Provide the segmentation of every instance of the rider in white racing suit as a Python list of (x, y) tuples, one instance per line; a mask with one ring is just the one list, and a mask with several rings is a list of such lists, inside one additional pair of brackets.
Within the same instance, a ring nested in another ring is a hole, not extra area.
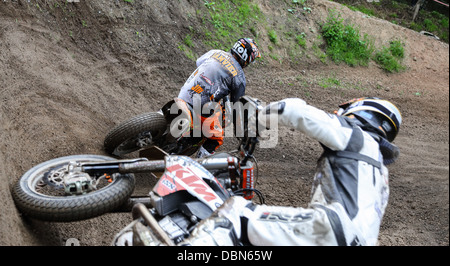
[(380, 226), (388, 201), (389, 192), (388, 179), (388, 170), (385, 165), (393, 162), (399, 154), (398, 148), (391, 143), (398, 132), (401, 121), (401, 115), (397, 108), (390, 102), (374, 98), (359, 98), (343, 104), (337, 114), (330, 114), (309, 105), (300, 99), (286, 99), (266, 107), (266, 111), (259, 117), (261, 121), (269, 121), (269, 116), (278, 115), (279, 125), (296, 129), (319, 141), (325, 150), (318, 162), (317, 171), (314, 178), (311, 202), (307, 208), (303, 208), (257, 205), (240, 197), (232, 197), (209, 218), (202, 221), (189, 238), (181, 244), (188, 245), (234, 245), (241, 243), (255, 245), (376, 245)]

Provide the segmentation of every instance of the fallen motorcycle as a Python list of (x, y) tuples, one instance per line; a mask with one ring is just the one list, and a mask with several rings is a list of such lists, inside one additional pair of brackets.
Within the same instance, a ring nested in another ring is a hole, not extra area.
[[(248, 119), (243, 119), (246, 123), (244, 136), (239, 137), (240, 142), (237, 152), (221, 153), (206, 158), (196, 159), (179, 155), (170, 155), (161, 149), (154, 146), (141, 149), (139, 158), (118, 160), (112, 157), (97, 155), (76, 155), (57, 158), (37, 165), (24, 174), (14, 188), (12, 193), (17, 207), (24, 215), (32, 218), (49, 221), (67, 222), (92, 218), (109, 212), (122, 211), (128, 212), (134, 208), (147, 210), (146, 217), (151, 216), (174, 243), (181, 241), (199, 221), (207, 217), (228, 198), (233, 195), (241, 195), (251, 200), (255, 194), (259, 196), (260, 202), (264, 200), (260, 192), (255, 189), (255, 179), (256, 175), (253, 153), (258, 142), (258, 137), (251, 137), (248, 133)], [(159, 179), (150, 193), (144, 197), (132, 197), (135, 184), (134, 173), (151, 173)], [(259, 110), (257, 100), (247, 97), (241, 100), (253, 106), (253, 110)], [(163, 160), (151, 160), (145, 156), (155, 154), (155, 150), (164, 156)]]
[[(122, 230), (116, 237), (125, 234), (133, 234), (133, 241), (126, 243), (125, 245), (151, 245), (151, 243), (146, 243), (149, 233), (157, 236), (160, 242), (166, 245), (173, 245), (185, 240), (200, 221), (207, 218), (229, 198), (234, 195), (240, 195), (251, 200), (254, 196), (253, 192), (258, 194), (260, 202), (264, 202), (264, 198), (258, 190), (254, 189), (255, 179), (255, 173), (254, 164), (249, 161), (243, 166), (241, 160), (228, 154), (220, 154), (198, 161), (186, 156), (166, 156), (166, 170), (150, 193), (150, 204), (146, 206), (142, 201), (132, 204), (132, 216), (134, 221)], [(123, 241), (114, 240), (114, 245), (124, 245)], [(252, 145), (257, 144), (252, 140)]]

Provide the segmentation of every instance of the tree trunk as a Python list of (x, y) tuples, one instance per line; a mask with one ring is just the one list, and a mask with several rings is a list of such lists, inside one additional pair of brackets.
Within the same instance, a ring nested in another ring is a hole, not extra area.
[(417, 16), (421, 6), (424, 4), (425, 0), (421, 0), (417, 1), (417, 2), (414, 8), (414, 12), (412, 21), (416, 21), (415, 20)]

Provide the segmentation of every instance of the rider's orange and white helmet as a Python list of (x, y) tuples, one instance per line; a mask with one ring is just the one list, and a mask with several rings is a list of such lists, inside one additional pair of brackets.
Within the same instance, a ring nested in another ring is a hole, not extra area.
[(256, 59), (261, 57), (261, 55), (256, 43), (253, 39), (245, 38), (240, 38), (234, 45), (231, 49), (231, 53), (237, 56), (238, 61), (242, 68), (243, 68), (254, 62)]

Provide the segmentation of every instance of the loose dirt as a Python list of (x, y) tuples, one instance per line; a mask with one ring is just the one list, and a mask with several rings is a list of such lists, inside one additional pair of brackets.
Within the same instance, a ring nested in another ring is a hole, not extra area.
[[(105, 135), (116, 124), (134, 115), (158, 109), (175, 95), (196, 65), (177, 46), (191, 30), (187, 25), (202, 26), (195, 11), (206, 12), (203, 4), (192, 1), (137, 1), (131, 5), (123, 1), (82, 1), (57, 5), (55, 1), (1, 1), (0, 9), (0, 200), (3, 204), (0, 216), (0, 245), (63, 245), (72, 238), (77, 239), (81, 245), (109, 245), (114, 235), (132, 220), (129, 213), (115, 213), (84, 221), (69, 223), (51, 223), (33, 220), (22, 216), (15, 207), (10, 191), (21, 175), (36, 164), (56, 157), (77, 154), (105, 154), (102, 146)], [(352, 11), (336, 3), (320, 0), (307, 0), (312, 14), (300, 15), (293, 23), (282, 4), (256, 0), (272, 25), (289, 24), (296, 32), (307, 32), (308, 38), (307, 48), (311, 48), (320, 22), (325, 20), (329, 10), (338, 9), (347, 20), (360, 26), (361, 32), (374, 36), (376, 45), (385, 45), (395, 37), (405, 42), (405, 72), (388, 74), (372, 63), (367, 67), (354, 68), (329, 62), (322, 63), (315, 55), (306, 53), (296, 64), (268, 58), (246, 69), (248, 85), (247, 94), (267, 102), (276, 101), (288, 97), (301, 97), (310, 104), (330, 112), (334, 111), (338, 104), (354, 97), (371, 96), (386, 98), (397, 104), (402, 112), (404, 122), (395, 143), (401, 148), (401, 156), (394, 165), (389, 166), (391, 195), (380, 233), (380, 246), (425, 245), (449, 246), (449, 48), (446, 44), (393, 24)], [(265, 194), (267, 203), (274, 205), (304, 206), (308, 203), (315, 164), (321, 152), (319, 144), (298, 132), (284, 129), (279, 132), (278, 146), (270, 149), (259, 149), (256, 154), (259, 168), (258, 188)], [(135, 193), (146, 193), (151, 185), (146, 176), (138, 176), (138, 189)], [(269, 39), (260, 35), (259, 40), (264, 52), (268, 53)], [(233, 148), (236, 143), (230, 137), (222, 149)], [(196, 43), (195, 50), (198, 54), (206, 52), (206, 47)], [(326, 82), (331, 79), (340, 81), (332, 84)]]

